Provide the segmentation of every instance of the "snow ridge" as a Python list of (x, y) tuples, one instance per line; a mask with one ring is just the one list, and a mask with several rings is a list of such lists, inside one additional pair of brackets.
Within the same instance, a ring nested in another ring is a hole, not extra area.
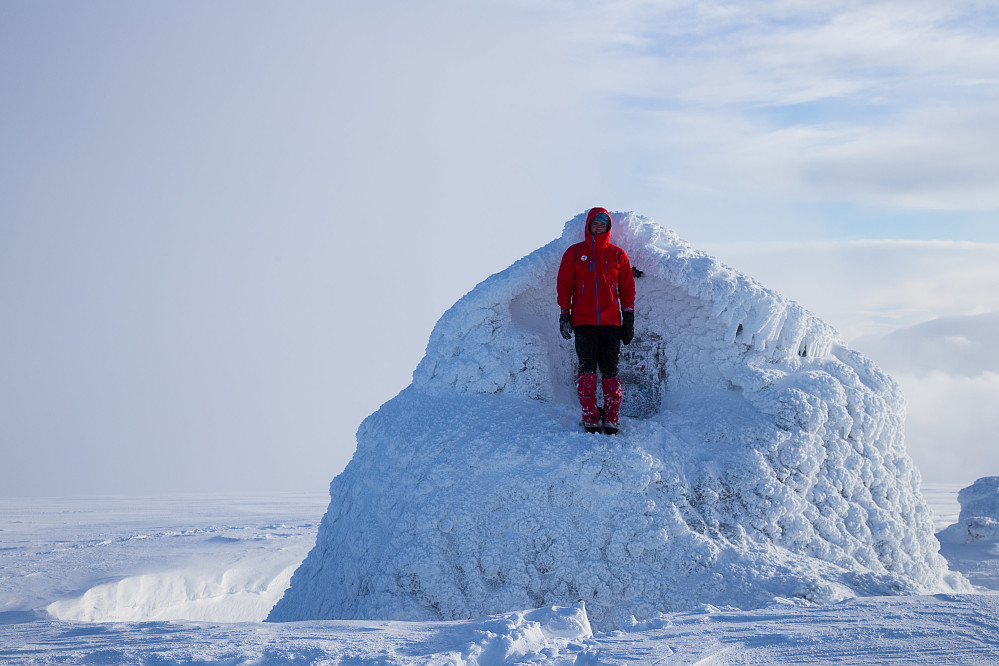
[(220, 622), (261, 621), (286, 588), (293, 572), (294, 565), (277, 570), (272, 566), (259, 571), (244, 565), (217, 573), (201, 569), (160, 572), (127, 577), (119, 581), (101, 584), (89, 589), (79, 598), (56, 601), (45, 607), (46, 613), (54, 619), (79, 622), (125, 622), (183, 620), (213, 621)]
[(349, 466), (331, 483), (331, 502), (313, 548), (268, 619), (456, 619), (584, 601), (593, 626), (603, 631), (663, 612), (712, 605), (752, 608), (789, 598), (801, 603), (836, 601), (851, 596), (968, 590), (965, 579), (946, 570), (928, 509), (919, 492), (919, 476), (903, 447), (903, 400), (896, 384), (867, 359), (843, 345), (832, 328), (799, 306), (681, 241), (675, 234), (634, 213), (614, 213), (612, 238), (645, 274), (637, 280), (636, 340), (624, 353), (625, 405), (645, 405), (623, 418), (620, 437), (581, 434), (574, 391), (574, 353), (558, 333), (553, 283), (563, 250), (582, 236), (583, 214), (568, 222), (561, 237), (476, 286), (440, 318), (410, 386), (366, 419), (357, 433), (358, 448)]

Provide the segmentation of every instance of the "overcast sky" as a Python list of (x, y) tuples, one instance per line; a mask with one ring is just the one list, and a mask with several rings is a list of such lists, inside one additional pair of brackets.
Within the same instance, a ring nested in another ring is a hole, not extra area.
[[(929, 320), (999, 311), (999, 123), (999, 14), (992, 3), (920, 1), (601, 2), (548, 0), (384, 2), (93, 2), (0, 3), (0, 448), (0, 496), (290, 490), (321, 491), (350, 458), (359, 421), (408, 384), (436, 318), (474, 284), (559, 235), (565, 220), (594, 205), (645, 214), (828, 319), (849, 340), (882, 336)], [(969, 407), (958, 468), (943, 472), (932, 456), (953, 456), (954, 441), (932, 443), (951, 417), (916, 424), (913, 453), (928, 480), (968, 482), (988, 472), (976, 457), (988, 424)], [(938, 374), (906, 391), (931, 405), (935, 390), (961, 393), (964, 407), (995, 402), (994, 368), (969, 378), (939, 358)]]

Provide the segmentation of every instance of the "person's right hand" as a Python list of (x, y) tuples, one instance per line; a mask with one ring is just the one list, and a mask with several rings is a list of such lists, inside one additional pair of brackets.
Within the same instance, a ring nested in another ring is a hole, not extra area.
[(559, 320), (559, 327), (562, 337), (567, 340), (571, 339), (572, 332), (571, 317), (570, 313), (561, 313)]

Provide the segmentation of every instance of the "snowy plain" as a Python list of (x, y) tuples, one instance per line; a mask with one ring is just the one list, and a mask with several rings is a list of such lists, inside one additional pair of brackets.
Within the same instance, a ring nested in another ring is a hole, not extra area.
[[(377, 663), (494, 664), (505, 663), (598, 664), (651, 663), (995, 663), (999, 658), (999, 549), (995, 541), (945, 544), (942, 553), (978, 587), (973, 594), (862, 597), (824, 606), (781, 603), (751, 611), (712, 607), (667, 614), (612, 632), (594, 633), (582, 608), (537, 609), (459, 622), (329, 621), (261, 622), (314, 541), (328, 498), (318, 493), (301, 495), (149, 498), (3, 499), (0, 522), (0, 664)], [(958, 521), (957, 485), (929, 485), (922, 488), (940, 531)]]

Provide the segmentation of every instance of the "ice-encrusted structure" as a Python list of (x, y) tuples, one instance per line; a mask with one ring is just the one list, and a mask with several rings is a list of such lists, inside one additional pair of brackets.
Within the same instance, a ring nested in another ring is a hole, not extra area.
[(967, 543), (999, 541), (999, 476), (978, 478), (972, 485), (964, 488), (958, 493), (958, 500), (961, 506), (958, 522), (943, 530), (939, 536), (941, 540), (951, 543)]
[(361, 423), (354, 459), (331, 484), (331, 501), (313, 548), (268, 619), (456, 619), (583, 600), (595, 628), (606, 629), (640, 618), (708, 603), (746, 608), (765, 605), (780, 597), (826, 603), (850, 596), (970, 589), (939, 555), (930, 513), (919, 492), (919, 476), (903, 446), (903, 400), (896, 384), (869, 360), (844, 346), (830, 327), (799, 306), (681, 241), (675, 234), (636, 214), (615, 212), (612, 238), (645, 274), (637, 280), (636, 338), (622, 358), (626, 416), (619, 437), (583, 434), (574, 392), (574, 348), (558, 334), (554, 284), (562, 251), (583, 236), (583, 215), (568, 222), (561, 237), (476, 286), (440, 318), (410, 386)]

